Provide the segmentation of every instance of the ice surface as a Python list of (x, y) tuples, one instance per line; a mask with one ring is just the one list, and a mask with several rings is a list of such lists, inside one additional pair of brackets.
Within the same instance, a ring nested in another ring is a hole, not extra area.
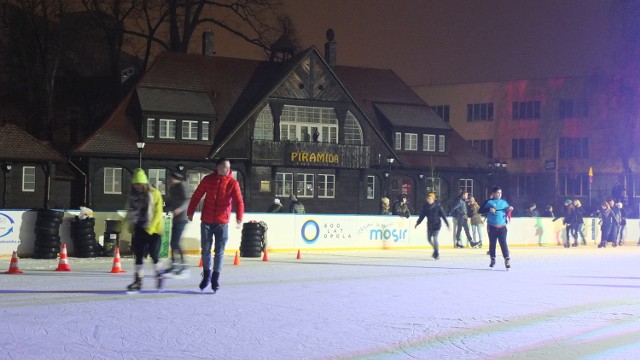
[[(490, 270), (486, 249), (442, 249), (439, 262), (430, 258), (431, 250), (394, 250), (338, 252), (303, 252), (299, 261), (294, 253), (269, 253), (268, 263), (259, 258), (240, 258), (240, 266), (233, 266), (233, 256), (226, 255), (219, 293), (202, 295), (197, 287), (199, 280), (198, 257), (190, 257), (191, 279), (166, 281), (165, 292), (157, 293), (149, 262), (145, 263), (146, 274), (141, 295), (127, 295), (124, 288), (132, 281), (132, 258), (122, 258), (125, 274), (111, 274), (112, 258), (83, 259), (69, 258), (72, 273), (56, 272), (57, 260), (20, 259), (21, 275), (0, 275), (0, 359), (640, 359), (640, 246), (598, 249), (592, 246), (566, 249), (557, 247), (511, 248), (512, 270), (507, 272), (500, 257), (494, 270)], [(9, 268), (9, 257), (1, 259), (2, 272)]]

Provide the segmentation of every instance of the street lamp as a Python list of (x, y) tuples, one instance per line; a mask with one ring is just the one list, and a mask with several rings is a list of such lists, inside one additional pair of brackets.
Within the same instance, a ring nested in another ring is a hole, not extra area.
[(492, 159), (494, 160), (488, 161), (487, 165), (490, 170), (494, 171), (496, 183), (498, 183), (500, 179), (499, 178), (499, 174), (501, 170), (505, 172), (508, 165), (507, 161), (501, 161), (496, 159)]
[(139, 141), (135, 143), (139, 153), (139, 168), (143, 167), (142, 166), (142, 152), (146, 144), (144, 141)]
[(3, 193), (2, 208), (4, 209), (6, 205), (7, 185), (7, 174), (11, 171), (12, 167), (12, 164), (8, 163), (4, 163), (2, 164), (3, 178)]

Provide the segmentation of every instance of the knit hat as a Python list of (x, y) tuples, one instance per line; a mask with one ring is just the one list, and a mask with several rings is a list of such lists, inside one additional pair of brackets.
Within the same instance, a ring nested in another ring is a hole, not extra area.
[(572, 200), (571, 199), (567, 199), (563, 202), (565, 203), (563, 204), (567, 206), (572, 204)]
[(280, 200), (281, 199), (275, 198), (274, 200), (274, 204), (280, 204), (281, 203)]
[(133, 184), (148, 184), (149, 182), (147, 177), (143, 169), (139, 168), (136, 168), (133, 172), (131, 182)]
[(436, 197), (435, 193), (431, 192), (427, 194), (427, 198), (431, 198), (435, 199)]
[(173, 172), (170, 173), (170, 177), (177, 180), (182, 181), (186, 180), (185, 179), (185, 177), (182, 173), (173, 171)]

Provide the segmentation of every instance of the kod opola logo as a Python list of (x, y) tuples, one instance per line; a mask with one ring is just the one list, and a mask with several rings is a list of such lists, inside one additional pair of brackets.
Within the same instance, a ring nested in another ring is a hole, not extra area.
[(10, 217), (4, 213), (0, 213), (0, 238), (1, 238), (8, 235), (12, 233), (14, 229), (14, 220)]
[(314, 220), (308, 220), (301, 226), (301, 235), (303, 240), (308, 244), (313, 244), (319, 238), (320, 234), (320, 229), (318, 223)]

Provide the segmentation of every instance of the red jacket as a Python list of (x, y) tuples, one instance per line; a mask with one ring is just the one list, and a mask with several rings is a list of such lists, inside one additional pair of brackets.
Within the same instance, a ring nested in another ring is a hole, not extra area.
[(206, 223), (217, 224), (225, 224), (229, 223), (232, 200), (234, 206), (237, 221), (242, 221), (244, 210), (244, 205), (243, 200), (238, 182), (231, 175), (221, 176), (215, 172), (204, 177), (193, 194), (187, 210), (187, 217), (192, 218), (198, 204), (203, 196), (205, 196), (202, 209), (201, 220)]

